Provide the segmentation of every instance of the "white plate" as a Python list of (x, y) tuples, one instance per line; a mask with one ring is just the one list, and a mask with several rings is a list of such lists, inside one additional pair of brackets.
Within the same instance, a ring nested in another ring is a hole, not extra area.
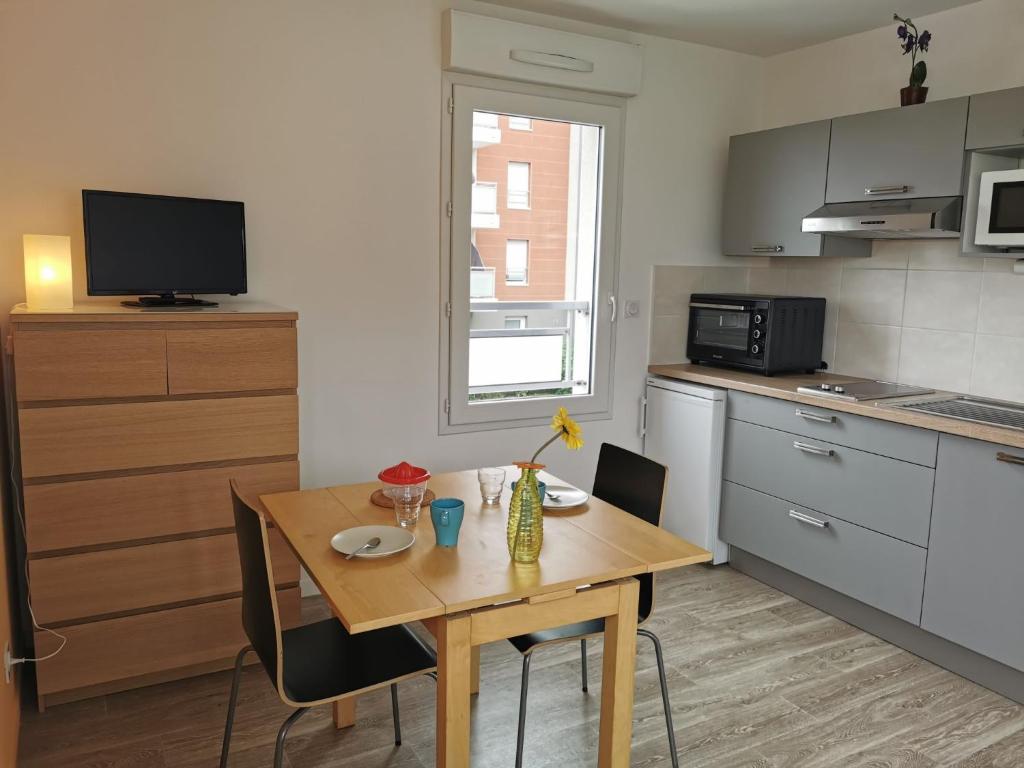
[[(542, 506), (546, 509), (566, 509), (582, 505), (590, 498), (587, 493), (573, 487), (561, 485), (548, 485), (546, 488), (546, 495), (543, 501)], [(557, 500), (551, 498), (552, 494), (559, 497)]]
[(380, 537), (381, 541), (380, 545), (373, 549), (357, 554), (356, 558), (374, 558), (387, 556), (395, 554), (411, 547), (415, 540), (414, 534), (406, 529), (394, 526), (371, 525), (351, 528), (337, 533), (331, 539), (332, 548), (345, 555), (349, 555), (375, 537)]

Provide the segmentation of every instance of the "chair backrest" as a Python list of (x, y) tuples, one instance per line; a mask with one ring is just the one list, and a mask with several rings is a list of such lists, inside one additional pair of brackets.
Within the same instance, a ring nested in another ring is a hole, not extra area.
[(273, 582), (266, 522), (262, 514), (248, 501), (244, 498), (235, 480), (230, 481), (234, 513), (236, 534), (242, 578), (242, 623), (250, 642), (275, 686), (281, 689), (280, 673), (281, 655), (281, 628)]
[[(663, 497), (667, 474), (666, 467), (646, 457), (605, 442), (601, 447), (593, 489), (594, 496), (623, 510), (655, 526), (660, 526)], [(653, 611), (654, 597), (654, 574), (644, 574), (638, 577), (640, 584), (639, 607), (639, 621), (644, 622)]]

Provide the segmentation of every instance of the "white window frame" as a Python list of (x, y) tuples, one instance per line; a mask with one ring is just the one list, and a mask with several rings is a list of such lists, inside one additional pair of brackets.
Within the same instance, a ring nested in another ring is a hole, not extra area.
[[(506, 243), (505, 270), (505, 282), (506, 286), (519, 287), (528, 287), (529, 283), (529, 264), (530, 242), (528, 239), (518, 238), (507, 238)], [(513, 242), (518, 243), (525, 243), (525, 255), (523, 273), (523, 280), (511, 280), (509, 277), (508, 258), (509, 254), (509, 247)]]
[[(532, 118), (521, 116), (510, 115), (508, 118), (508, 125), (510, 130), (525, 131), (533, 131), (533, 122)], [(524, 121), (518, 123), (513, 121)]]
[[(532, 164), (527, 161), (510, 160), (507, 164), (506, 173), (506, 207), (510, 210), (531, 210), (531, 202)], [(515, 190), (515, 194), (525, 194), (525, 202), (521, 203), (517, 202), (513, 205), (512, 166), (526, 166), (526, 190)]]
[[(443, 104), (441, 226), (441, 281), (438, 419), (440, 434), (510, 428), (549, 423), (553, 410), (563, 406), (582, 421), (612, 418), (615, 341), (615, 294), (617, 286), (625, 100), (614, 96), (445, 72), (442, 91)], [(499, 401), (468, 401), (468, 384), (470, 311), (469, 288), (471, 189), (472, 180), (470, 152), (455, 153), (454, 147), (471, 148), (473, 112), (477, 110), (511, 114), (530, 114), (536, 119), (569, 121), (602, 126), (600, 213), (598, 228), (598, 273), (588, 319), (596, 333), (591, 352), (590, 393), (557, 397), (541, 397)]]

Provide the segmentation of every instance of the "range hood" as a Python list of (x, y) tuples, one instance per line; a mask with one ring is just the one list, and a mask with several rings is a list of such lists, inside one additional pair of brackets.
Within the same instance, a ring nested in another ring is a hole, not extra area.
[(881, 200), (827, 204), (804, 217), (802, 225), (802, 232), (863, 239), (905, 239), (960, 238), (962, 197), (936, 197), (924, 198)]

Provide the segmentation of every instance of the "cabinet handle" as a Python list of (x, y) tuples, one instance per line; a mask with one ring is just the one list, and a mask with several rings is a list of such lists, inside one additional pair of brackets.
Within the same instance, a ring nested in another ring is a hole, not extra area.
[(795, 415), (811, 421), (834, 424), (836, 421), (836, 416), (833, 415), (827, 416), (822, 415), (796, 408)]
[(1022, 466), (1024, 466), (1024, 458), (1003, 452), (998, 452), (996, 455), (997, 460), (1001, 462)]
[(830, 457), (834, 456), (835, 453), (833, 449), (813, 445), (801, 442), (802, 441), (794, 441), (793, 446), (794, 448), (803, 452)]
[(817, 519), (796, 511), (797, 510), (789, 510), (789, 517), (803, 523), (811, 525), (819, 528), (824, 529), (829, 527), (829, 522)]
[(909, 193), (912, 189), (912, 187), (908, 185), (890, 185), (886, 186), (868, 187), (864, 189), (864, 194), (869, 196), (873, 195), (894, 194), (900, 194)]
[(783, 253), (785, 249), (783, 245), (751, 245), (751, 251), (758, 253)]

